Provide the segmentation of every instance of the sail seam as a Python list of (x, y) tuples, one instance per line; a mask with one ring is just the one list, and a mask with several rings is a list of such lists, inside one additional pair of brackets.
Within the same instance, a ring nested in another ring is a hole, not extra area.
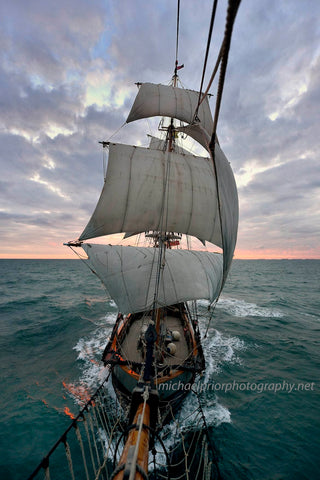
[[(176, 286), (174, 281), (174, 277), (173, 276), (170, 268), (169, 263), (166, 263), (166, 266), (171, 279), (171, 280), (175, 294), (175, 296), (177, 300), (178, 303), (181, 300), (178, 297), (178, 292), (177, 294)], [(164, 297), (165, 303), (167, 303), (165, 297), (165, 288), (164, 290)], [(178, 250), (177, 251), (178, 253)]]
[(160, 89), (160, 85), (157, 85), (158, 95), (158, 111), (161, 112), (161, 96)]
[[(215, 194), (216, 200), (215, 205), (215, 209), (213, 217), (213, 223), (210, 237), (212, 242), (215, 243), (215, 235), (217, 220), (219, 221), (220, 227), (219, 229), (218, 227), (219, 235), (219, 241), (218, 246), (222, 247), (223, 245), (222, 232), (221, 220), (219, 206), (219, 193), (217, 175), (217, 171), (215, 163), (215, 158), (211, 157), (212, 170), (213, 178), (214, 181), (213, 184), (215, 187)], [(212, 156), (212, 152), (210, 152), (211, 154)]]
[[(144, 304), (145, 304), (145, 308), (147, 307), (151, 307), (151, 301), (148, 301), (151, 289), (151, 286), (154, 269), (156, 262), (156, 258), (157, 252), (159, 255), (159, 250), (155, 248), (154, 248), (151, 265), (148, 283), (146, 290), (146, 294)], [(158, 257), (158, 261), (159, 263), (159, 259)], [(149, 304), (150, 302), (150, 306)]]
[(125, 204), (125, 210), (124, 212), (122, 224), (120, 232), (124, 232), (125, 230), (124, 228), (126, 220), (128, 214), (128, 210), (130, 194), (131, 187), (132, 183), (131, 178), (132, 180), (132, 165), (134, 156), (136, 149), (136, 148), (134, 145), (132, 148), (132, 154), (131, 154), (129, 162), (130, 162), (130, 171), (129, 175), (128, 182), (127, 196)]
[(175, 99), (175, 113), (174, 117), (177, 118), (178, 108), (178, 100), (175, 88), (173, 86), (173, 91)]
[[(123, 249), (121, 245), (120, 247), (120, 251), (115, 250), (120, 260), (121, 275), (122, 277), (123, 284), (125, 291), (126, 296), (128, 300), (128, 305), (130, 305), (130, 310), (132, 310), (132, 306), (127, 287), (124, 276), (123, 265), (123, 253), (122, 255)], [(134, 248), (133, 246), (132, 248)], [(111, 247), (112, 249), (112, 246)]]
[(207, 293), (208, 291), (206, 298), (210, 300), (210, 292), (212, 289), (210, 288), (210, 284), (211, 282), (208, 275), (207, 271), (202, 262), (201, 258), (199, 258), (198, 254), (199, 253), (192, 250), (190, 250), (190, 252), (197, 260), (200, 264), (204, 272), (206, 278), (207, 284)]
[(188, 157), (186, 155), (185, 160), (188, 166), (190, 174), (191, 194), (191, 206), (189, 218), (189, 222), (188, 226), (186, 230), (187, 230), (186, 234), (189, 234), (189, 231), (192, 223), (194, 206), (194, 184), (193, 179), (194, 181), (192, 169), (190, 165)]

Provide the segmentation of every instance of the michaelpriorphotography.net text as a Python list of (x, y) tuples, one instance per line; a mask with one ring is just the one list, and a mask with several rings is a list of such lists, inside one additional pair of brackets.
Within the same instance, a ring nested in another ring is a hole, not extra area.
[(174, 384), (163, 383), (158, 385), (159, 390), (177, 391), (182, 390), (187, 391), (192, 390), (198, 392), (198, 393), (210, 391), (220, 392), (239, 391), (244, 391), (261, 393), (266, 392), (271, 392), (275, 393), (282, 392), (290, 393), (300, 391), (314, 391), (316, 388), (316, 382), (289, 382), (284, 380), (280, 382), (235, 382), (237, 381), (223, 383), (215, 382), (210, 382), (206, 383), (202, 382), (188, 383), (184, 383), (180, 381), (178, 383)]

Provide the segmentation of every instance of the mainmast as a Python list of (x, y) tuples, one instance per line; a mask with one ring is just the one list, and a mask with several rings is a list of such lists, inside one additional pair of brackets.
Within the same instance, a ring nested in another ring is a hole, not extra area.
[[(158, 300), (160, 284), (163, 279), (163, 270), (165, 266), (165, 253), (167, 248), (171, 248), (173, 238), (178, 240), (178, 245), (181, 237), (174, 234), (174, 232), (167, 232), (166, 225), (163, 225), (164, 219), (166, 192), (169, 187), (169, 183), (170, 153), (174, 151), (175, 145), (176, 132), (173, 117), (171, 117), (169, 126), (166, 128), (158, 128), (167, 131), (166, 138), (167, 151), (169, 152), (166, 158), (166, 171), (167, 171), (162, 205), (161, 220), (159, 227), (159, 232), (154, 232), (150, 234), (146, 234), (146, 237), (154, 237), (154, 247), (158, 248), (159, 255), (158, 253), (157, 273), (154, 294), (154, 298), (152, 315), (153, 325), (149, 326), (148, 330), (153, 329), (154, 333), (154, 337), (149, 344), (149, 349), (150, 355), (146, 359), (144, 380), (148, 380), (148, 374), (152, 369), (152, 364), (154, 360), (154, 346), (159, 343), (160, 339), (161, 321), (161, 312)], [(180, 0), (178, 0), (177, 21), (176, 54), (174, 73), (172, 80), (173, 87), (177, 87), (178, 75), (177, 71), (185, 65), (179, 66), (177, 57), (178, 53), (179, 24), (180, 4)]]
[[(158, 247), (159, 251), (157, 271), (157, 278), (155, 288), (154, 297), (153, 320), (156, 320), (157, 327), (157, 333), (159, 329), (160, 314), (157, 310), (158, 304), (158, 294), (162, 275), (162, 271), (165, 265), (165, 254), (166, 248), (171, 248), (174, 239), (179, 243), (181, 236), (174, 233), (174, 232), (166, 232), (166, 225), (163, 225), (165, 207), (164, 203), (166, 196), (166, 191), (169, 187), (168, 180), (169, 176), (166, 175), (161, 216), (161, 223), (159, 226), (159, 231), (146, 234), (146, 238), (154, 238), (154, 247)], [(176, 131), (173, 117), (171, 117), (169, 127), (163, 127), (163, 121), (160, 122), (159, 130), (166, 131), (166, 138), (167, 152), (173, 152), (175, 149), (175, 145)], [(174, 74), (172, 78), (172, 83), (173, 87), (177, 87), (178, 75), (177, 70), (184, 66), (178, 66), (178, 61), (176, 58), (175, 65)], [(166, 166), (167, 172), (169, 171), (170, 155), (168, 155)], [(178, 13), (179, 11), (179, 2), (178, 4)], [(178, 17), (179, 19), (179, 12)]]

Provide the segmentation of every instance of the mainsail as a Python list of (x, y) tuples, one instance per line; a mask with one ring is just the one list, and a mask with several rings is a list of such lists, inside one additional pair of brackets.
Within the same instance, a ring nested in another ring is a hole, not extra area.
[(157, 294), (157, 306), (163, 306), (198, 299), (208, 299), (211, 303), (219, 296), (232, 261), (237, 236), (238, 214), (238, 198), (234, 177), (229, 163), (217, 142), (213, 153), (209, 147), (213, 124), (211, 112), (207, 98), (198, 106), (199, 92), (168, 86), (146, 83), (141, 86), (127, 120), (129, 122), (153, 116), (166, 116), (187, 123), (174, 128), (176, 132), (187, 134), (207, 149), (210, 157), (195, 156), (180, 147), (166, 149), (167, 141), (152, 137), (148, 148), (116, 143), (108, 143), (109, 153), (108, 166), (102, 193), (92, 216), (79, 239), (81, 241), (122, 232), (128, 237), (134, 233), (155, 232), (164, 243), (167, 233), (191, 236), (214, 244), (223, 249), (223, 256), (210, 252), (166, 248), (164, 256), (160, 258), (160, 242), (152, 247), (135, 247), (83, 244), (90, 265), (101, 279), (109, 293), (123, 313), (145, 311), (152, 308), (157, 278), (160, 282)]

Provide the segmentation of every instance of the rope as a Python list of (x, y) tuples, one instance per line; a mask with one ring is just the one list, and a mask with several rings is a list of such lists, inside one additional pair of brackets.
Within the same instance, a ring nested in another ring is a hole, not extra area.
[(102, 438), (96, 413), (96, 411), (95, 411), (97, 407), (95, 406), (94, 405), (92, 409), (93, 413), (95, 422), (97, 431), (98, 431), (98, 434), (101, 445), (102, 450), (103, 454), (103, 459), (104, 457), (105, 453), (105, 446)]
[[(219, 114), (224, 81), (228, 59), (228, 57), (230, 46), (233, 27), (237, 11), (242, 0), (229, 0), (228, 6), (226, 23), (224, 36), (216, 62), (215, 66), (207, 87), (199, 103), (198, 107), (202, 102), (207, 95), (217, 72), (220, 63), (221, 61), (220, 78), (217, 96), (213, 134), (215, 134), (216, 130), (217, 122)], [(210, 30), (209, 32), (208, 40), (211, 39)], [(202, 82), (200, 90), (202, 92)], [(213, 11), (214, 13), (215, 6), (213, 6)], [(206, 66), (206, 59), (205, 64)], [(204, 70), (205, 72), (205, 65)], [(208, 50), (208, 44), (207, 47)]]
[(65, 447), (65, 451), (68, 462), (69, 469), (72, 480), (75, 480), (73, 468), (73, 466), (71, 454), (70, 448), (68, 443), (66, 439), (65, 440), (65, 444), (64, 442)]
[(197, 116), (198, 109), (202, 100), (200, 102), (204, 80), (206, 69), (209, 52), (211, 41), (212, 34), (214, 23), (217, 5), (217, 0), (214, 0), (211, 17), (210, 26), (208, 36), (206, 51), (204, 63), (202, 76), (200, 90), (199, 89), (199, 94), (198, 105), (196, 110), (196, 114)]
[[(108, 418), (106, 415), (106, 414), (103, 402), (101, 401), (101, 397), (99, 397), (99, 399), (101, 407), (100, 409), (102, 414), (103, 425), (105, 425), (105, 429), (110, 438), (112, 438), (113, 434), (112, 428), (108, 420)], [(111, 445), (110, 446), (110, 450), (112, 450)]]
[(45, 470), (45, 480), (50, 480), (50, 476), (49, 463)]
[(220, 74), (215, 112), (213, 131), (211, 142), (214, 145), (216, 134), (216, 129), (219, 115), (222, 96), (227, 65), (233, 27), (237, 12), (241, 2), (241, 0), (229, 0), (226, 23), (224, 39), (222, 46), (222, 53)]
[[(95, 478), (95, 480), (98, 480), (101, 472), (103, 468), (105, 468), (107, 463), (109, 452), (111, 449), (111, 445), (114, 438), (113, 439), (113, 434), (117, 427), (120, 422), (120, 417), (118, 417), (117, 421), (116, 421), (112, 430), (110, 438), (108, 443), (108, 447), (105, 454), (103, 463), (101, 465), (99, 468), (99, 469)], [(108, 472), (107, 473), (108, 475)]]
[(92, 411), (88, 412), (89, 423), (92, 436), (94, 441), (94, 445), (97, 459), (97, 465), (100, 465), (100, 458), (99, 454), (95, 437), (94, 427), (92, 417), (92, 413), (90, 412)]
[(210, 480), (211, 478), (211, 472), (212, 462), (209, 462), (207, 466), (205, 480)]
[(28, 478), (27, 480), (31, 480), (35, 478), (38, 473), (41, 469), (47, 469), (49, 462), (49, 458), (61, 443), (64, 443), (68, 433), (74, 428), (79, 420), (83, 418), (85, 412), (87, 412), (89, 407), (94, 408), (94, 398), (98, 395), (99, 391), (103, 388), (105, 384), (109, 379), (111, 372), (109, 371), (107, 376), (104, 381), (103, 381), (95, 392), (82, 409), (77, 416), (71, 423), (69, 426), (57, 441), (48, 453), (39, 464), (33, 472)]
[[(210, 315), (207, 326), (204, 336), (205, 340), (207, 338), (208, 332), (210, 327), (211, 321), (213, 317), (215, 308), (218, 301), (218, 297), (213, 303), (213, 304), (209, 305), (208, 309), (210, 309)], [(213, 307), (211, 306), (213, 305)]]
[[(220, 227), (223, 250), (225, 249), (224, 232), (222, 222), (222, 213), (219, 189), (219, 184), (217, 172), (217, 167), (215, 159), (216, 132), (222, 97), (226, 71), (233, 27), (236, 16), (241, 0), (229, 0), (225, 30), (224, 39), (220, 51), (219, 56), (221, 60), (220, 72), (216, 103), (214, 119), (212, 137), (209, 145), (210, 151), (212, 155), (212, 159), (216, 183)], [(226, 279), (227, 272), (225, 266), (225, 255), (223, 255), (224, 268), (223, 271), (223, 278), (221, 284), (219, 293), (216, 300), (218, 301)]]
[[(188, 463), (187, 457), (188, 455), (186, 451), (185, 445), (184, 442), (184, 437), (181, 432), (181, 438), (184, 455), (185, 465), (186, 479), (189, 480)], [(172, 416), (174, 420), (175, 421), (171, 404), (169, 404)], [(179, 425), (176, 421), (176, 425), (179, 429)]]
[(87, 480), (89, 480), (89, 476), (86, 462), (86, 458), (84, 448), (80, 430), (79, 429), (78, 425), (76, 422), (75, 427), (76, 433), (80, 447), (82, 455), (84, 467), (86, 475)]
[(112, 135), (108, 138), (107, 142), (110, 142), (111, 138), (113, 138), (126, 124), (126, 122), (124, 122)]
[(179, 30), (180, 12), (180, 0), (178, 0), (177, 5), (177, 23), (176, 40), (176, 49), (175, 66), (175, 75), (176, 73), (176, 68), (178, 64), (178, 50), (179, 34)]
[(218, 69), (222, 56), (223, 49), (224, 45), (224, 42), (223, 42), (220, 48), (220, 49), (216, 62), (213, 72), (211, 76), (207, 87), (199, 103), (199, 106), (208, 94)]
[(96, 468), (93, 453), (90, 436), (89, 434), (89, 430), (87, 421), (85, 417), (83, 419), (83, 423), (86, 433), (88, 441), (89, 448), (91, 460), (93, 468), (94, 474), (96, 474)]
[(193, 390), (193, 391), (196, 395), (198, 402), (198, 407), (203, 421), (204, 429), (205, 434), (213, 456), (213, 461), (214, 461), (218, 476), (218, 479), (221, 479), (221, 476), (218, 464), (216, 460), (215, 451), (210, 437), (208, 428), (205, 416), (203, 411), (198, 392)]

